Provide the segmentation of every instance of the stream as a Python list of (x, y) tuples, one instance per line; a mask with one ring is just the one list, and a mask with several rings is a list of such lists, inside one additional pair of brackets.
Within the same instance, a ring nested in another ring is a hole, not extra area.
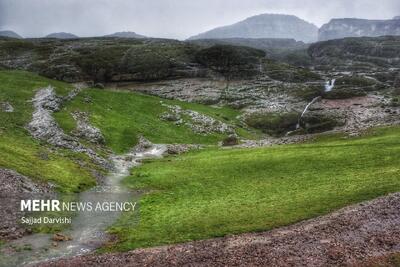
[[(52, 245), (52, 234), (33, 234), (8, 243), (4, 246), (19, 247), (29, 247), (29, 249), (22, 249), (11, 252), (6, 255), (0, 255), (0, 266), (23, 266), (62, 257), (70, 257), (87, 253), (93, 251), (98, 248), (107, 241), (108, 237), (104, 231), (116, 221), (122, 212), (103, 212), (79, 212), (73, 217), (70, 229), (63, 231), (65, 235), (73, 239), (69, 241), (58, 242), (56, 247)], [(135, 197), (135, 193), (130, 191), (121, 185), (121, 181), (129, 175), (129, 170), (133, 167), (140, 165), (140, 161), (144, 159), (161, 157), (166, 150), (166, 146), (162, 145), (153, 145), (141, 152), (134, 151), (120, 156), (112, 156), (111, 160), (114, 166), (114, 170), (107, 176), (103, 184), (86, 191), (79, 194), (79, 202), (126, 202), (131, 201)]]

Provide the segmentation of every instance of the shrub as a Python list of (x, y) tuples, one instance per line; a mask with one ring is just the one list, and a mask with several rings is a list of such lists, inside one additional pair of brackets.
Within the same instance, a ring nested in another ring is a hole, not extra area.
[(203, 49), (196, 53), (196, 61), (201, 64), (209, 68), (222, 74), (228, 79), (241, 78), (245, 78), (253, 76), (259, 73), (259, 68), (260, 60), (265, 56), (265, 52), (260, 50), (248, 47), (225, 45), (216, 45), (209, 48)]
[(298, 122), (299, 114), (296, 112), (277, 113), (271, 112), (263, 113), (257, 112), (251, 114), (247, 116), (245, 120), (246, 124), (252, 127), (263, 130), (266, 133), (273, 135), (280, 135), (285, 133), (289, 131), (295, 130)]

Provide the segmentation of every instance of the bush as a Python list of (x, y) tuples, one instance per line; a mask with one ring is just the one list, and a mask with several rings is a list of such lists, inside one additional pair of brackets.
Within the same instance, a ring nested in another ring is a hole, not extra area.
[(305, 68), (300, 68), (292, 66), (291, 65), (272, 60), (264, 60), (264, 69), (267, 75), (271, 78), (275, 80), (287, 82), (300, 83), (311, 81), (316, 81), (321, 79), (320, 75), (309, 70)]
[(331, 130), (335, 128), (336, 126), (340, 125), (340, 121), (334, 116), (325, 114), (317, 114), (307, 113), (302, 119), (300, 123), (300, 126), (308, 133), (317, 133)]
[(301, 87), (295, 90), (294, 95), (298, 98), (305, 99), (303, 100), (310, 101), (316, 97), (321, 96), (323, 93), (323, 86), (321, 85), (306, 85), (308, 86)]
[(334, 88), (332, 91), (328, 92), (324, 92), (322, 96), (327, 99), (345, 99), (355, 97), (364, 96), (368, 94), (363, 90), (362, 89), (350, 88)]
[(205, 66), (224, 75), (227, 79), (244, 78), (251, 77), (259, 73), (259, 68), (260, 60), (265, 56), (265, 52), (260, 50), (248, 47), (225, 45), (216, 45), (209, 48), (203, 49), (196, 53), (196, 61)]
[(253, 113), (247, 116), (245, 120), (246, 124), (252, 127), (263, 130), (266, 133), (273, 135), (281, 135), (289, 131), (295, 130), (298, 122), (299, 115), (297, 112), (275, 113), (270, 112), (264, 113), (256, 112), (258, 113)]

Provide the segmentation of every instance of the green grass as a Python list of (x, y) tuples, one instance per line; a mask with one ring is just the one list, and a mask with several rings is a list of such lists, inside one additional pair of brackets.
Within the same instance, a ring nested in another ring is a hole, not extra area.
[[(90, 113), (91, 122), (101, 130), (105, 137), (106, 145), (112, 149), (115, 153), (122, 153), (127, 151), (137, 143), (138, 136), (142, 135), (154, 143), (215, 144), (223, 139), (226, 135), (219, 134), (203, 135), (195, 133), (188, 127), (184, 125), (178, 126), (171, 122), (161, 120), (160, 115), (168, 109), (160, 104), (160, 100), (169, 105), (179, 105), (183, 108), (197, 111), (213, 117), (224, 122), (231, 124), (238, 124), (237, 117), (239, 112), (226, 107), (220, 108), (215, 108), (199, 104), (168, 100), (163, 100), (157, 97), (130, 92), (93, 89), (88, 89), (83, 92), (71, 103), (63, 110), (55, 115), (61, 126), (68, 132), (75, 128), (75, 123), (70, 113), (75, 110), (86, 111)], [(253, 135), (242, 128), (238, 128), (238, 133), (243, 136), (251, 138)], [(90, 103), (84, 101), (88, 98), (92, 99)]]
[(88, 169), (80, 166), (76, 161), (86, 162), (89, 166), (93, 167), (86, 156), (62, 150), (53, 151), (46, 145), (32, 139), (25, 128), (30, 119), (33, 110), (31, 100), (37, 89), (50, 85), (53, 85), (59, 95), (66, 95), (71, 88), (68, 84), (47, 79), (27, 72), (17, 71), (0, 71), (0, 102), (8, 101), (16, 110), (12, 113), (0, 112), (0, 168), (9, 168), (38, 181), (51, 181), (58, 187), (59, 191), (68, 192), (76, 192), (94, 185), (95, 181)]
[(132, 175), (125, 180), (125, 184), (132, 188), (150, 190), (140, 201), (140, 223), (133, 224), (133, 219), (128, 215), (124, 216), (109, 230), (120, 238), (120, 242), (106, 250), (122, 250), (202, 239), (252, 231), (262, 231), (286, 225), (327, 213), (350, 204), (373, 198), (400, 190), (400, 128), (379, 129), (361, 138), (346, 139), (339, 135), (322, 138), (313, 143), (252, 149), (206, 150), (190, 153), (182, 156), (152, 161), (132, 170)]

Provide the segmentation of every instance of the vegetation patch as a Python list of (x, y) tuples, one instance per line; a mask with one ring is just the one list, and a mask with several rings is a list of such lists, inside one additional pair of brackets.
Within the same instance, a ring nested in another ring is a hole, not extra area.
[(265, 59), (264, 62), (263, 67), (266, 74), (271, 78), (275, 80), (286, 82), (300, 83), (304, 82), (313, 81), (317, 81), (321, 79), (321, 78), (318, 74), (311, 71), (306, 68), (295, 67), (285, 63), (281, 63), (277, 61)]
[(133, 189), (146, 189), (149, 193), (143, 196), (140, 202), (140, 224), (134, 223), (129, 214), (124, 215), (109, 231), (119, 237), (120, 242), (108, 248), (108, 250), (129, 250), (135, 248), (182, 242), (254, 231), (262, 231), (290, 224), (331, 212), (342, 207), (400, 190), (400, 143), (398, 138), (400, 128), (378, 129), (363, 137), (347, 138), (337, 135), (321, 138), (312, 143), (253, 149), (205, 150), (194, 152), (177, 157), (152, 161), (132, 170), (132, 175), (125, 180), (126, 185)]
[(264, 132), (273, 135), (280, 135), (285, 133), (289, 131), (295, 130), (296, 126), (298, 122), (299, 114), (295, 112), (282, 113), (262, 112), (256, 112), (246, 116), (245, 120), (246, 124), (257, 129), (261, 129)]
[(227, 79), (246, 78), (253, 76), (260, 73), (259, 67), (261, 60), (265, 55), (264, 51), (242, 46), (222, 45), (217, 45), (201, 50), (196, 54), (196, 60), (201, 64), (224, 75)]
[(301, 127), (307, 132), (305, 133), (318, 133), (333, 130), (336, 126), (343, 125), (343, 122), (336, 117), (338, 116), (334, 116), (330, 114), (326, 114), (311, 112), (307, 113), (302, 119), (300, 123)]
[[(126, 152), (136, 144), (140, 134), (155, 143), (212, 144), (216, 144), (228, 135), (216, 133), (206, 134), (195, 133), (187, 124), (178, 125), (173, 121), (162, 119), (163, 114), (168, 113), (169, 109), (161, 103), (169, 105), (177, 105), (184, 109), (188, 109), (196, 111), (228, 124), (235, 126), (239, 135), (251, 138), (253, 134), (240, 126), (239, 121), (235, 118), (241, 113), (230, 108), (225, 107), (221, 108), (215, 108), (198, 104), (169, 100), (164, 100), (160, 98), (131, 92), (91, 89), (82, 92), (70, 103), (61, 111), (55, 114), (56, 119), (65, 131), (70, 132), (75, 129), (76, 124), (71, 115), (72, 112), (79, 111), (83, 111), (88, 113), (92, 124), (100, 129), (105, 139), (105, 144), (115, 152), (120, 153)], [(190, 117), (185, 119), (190, 121)]]
[[(37, 181), (47, 182), (49, 181), (56, 185), (59, 191), (68, 192), (77, 192), (87, 188), (95, 184), (95, 180), (92, 176), (89, 169), (95, 167), (86, 156), (61, 149), (55, 151), (45, 144), (43, 144), (31, 138), (25, 127), (31, 118), (33, 109), (30, 101), (34, 95), (37, 89), (51, 85), (55, 87), (58, 94), (62, 95), (66, 95), (72, 88), (67, 84), (47, 79), (30, 73), (18, 71), (0, 71), (0, 102), (8, 102), (14, 107), (14, 112), (0, 112), (0, 167), (14, 170)], [(84, 163), (87, 167), (82, 167), (78, 162)]]

